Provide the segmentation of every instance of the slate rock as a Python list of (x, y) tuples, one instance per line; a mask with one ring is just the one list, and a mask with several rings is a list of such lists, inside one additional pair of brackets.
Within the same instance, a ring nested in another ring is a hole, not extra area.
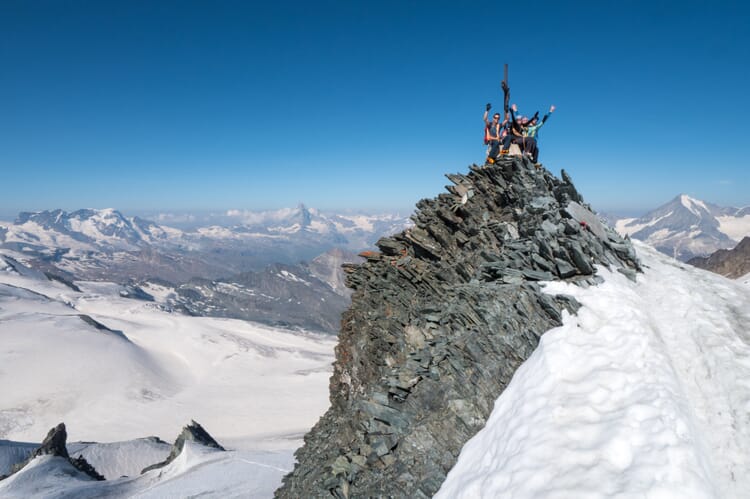
[(598, 221), (565, 172), (560, 179), (523, 158), (504, 157), (491, 167), (470, 166), (468, 174), (447, 175), (455, 185), (447, 187), (447, 193), (419, 201), (410, 230), (379, 240), (380, 256), (346, 268), (348, 286), (353, 289), (351, 307), (343, 314), (330, 390), (330, 408), (305, 437), (305, 445), (296, 452), (297, 463), (276, 494), (277, 498), (324, 497), (433, 497), (465, 444), (482, 426), (516, 370), (534, 351), (542, 334), (561, 323), (564, 309), (574, 314), (580, 306), (572, 297), (546, 295), (537, 282), (568, 278), (583, 286), (597, 285), (596, 265), (614, 267), (634, 276), (640, 267), (631, 244)]

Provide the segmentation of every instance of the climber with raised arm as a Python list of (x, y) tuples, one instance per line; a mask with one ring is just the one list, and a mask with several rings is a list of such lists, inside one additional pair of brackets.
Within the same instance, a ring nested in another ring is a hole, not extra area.
[(537, 136), (539, 130), (546, 122), (555, 109), (555, 105), (551, 105), (549, 111), (544, 116), (540, 123), (538, 119), (538, 112), (530, 119), (527, 125), (523, 127), (524, 137), (524, 151), (527, 152), (531, 159), (536, 163), (538, 163), (538, 153), (539, 155)]

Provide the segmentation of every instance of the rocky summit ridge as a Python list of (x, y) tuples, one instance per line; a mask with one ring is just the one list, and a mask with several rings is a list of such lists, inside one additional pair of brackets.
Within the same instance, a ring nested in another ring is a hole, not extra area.
[(490, 167), (471, 166), (467, 175), (449, 174), (448, 192), (418, 203), (410, 230), (378, 240), (379, 252), (364, 252), (365, 263), (345, 266), (348, 286), (353, 289), (352, 306), (344, 313), (330, 386), (331, 407), (305, 438), (305, 445), (296, 452), (298, 462), (275, 495), (279, 498), (318, 497), (431, 497), (440, 487), (465, 442), (484, 426), (495, 402), (521, 363), (530, 356), (545, 331), (561, 324), (563, 310), (575, 311), (580, 306), (571, 297), (545, 295), (538, 282), (565, 278), (586, 286), (599, 283), (595, 265), (616, 268), (633, 280), (640, 267), (631, 243), (600, 222), (563, 170), (562, 180), (522, 158), (506, 156)]

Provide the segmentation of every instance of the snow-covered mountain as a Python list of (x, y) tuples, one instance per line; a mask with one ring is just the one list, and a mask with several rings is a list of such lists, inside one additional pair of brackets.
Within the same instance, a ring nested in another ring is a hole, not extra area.
[(680, 194), (668, 203), (638, 218), (630, 218), (618, 220), (615, 227), (620, 233), (646, 242), (664, 253), (680, 260), (685, 261), (697, 256), (707, 256), (719, 249), (727, 249), (733, 247), (745, 236), (750, 235), (750, 207), (738, 209), (721, 207)]
[(14, 246), (20, 249), (27, 248), (46, 250), (99, 251), (129, 250), (133, 251), (144, 245), (150, 244), (180, 236), (180, 231), (161, 227), (154, 223), (135, 217), (127, 218), (114, 209), (104, 209), (100, 210), (84, 209), (69, 213), (59, 210), (36, 212), (22, 212), (13, 223), (4, 225), (5, 232), (2, 241), (6, 246)]
[(345, 246), (354, 249), (361, 249), (373, 245), (372, 234), (390, 234), (402, 230), (409, 225), (408, 218), (401, 215), (392, 213), (371, 215), (325, 212), (300, 204), (296, 207), (277, 210), (256, 212), (232, 210), (228, 213), (238, 220), (238, 224), (234, 226), (234, 230), (242, 234), (260, 234), (273, 235), (296, 234), (317, 235), (317, 237), (329, 237)]
[(0, 223), (0, 247), (17, 252), (25, 263), (41, 270), (79, 279), (101, 279), (120, 282), (152, 278), (182, 283), (196, 277), (210, 279), (260, 269), (273, 263), (290, 264), (308, 261), (335, 247), (357, 252), (372, 247), (378, 238), (403, 229), (411, 223), (408, 218), (395, 214), (368, 215), (325, 213), (300, 205), (294, 208), (262, 212), (233, 212), (225, 219), (233, 225), (212, 225), (183, 230), (159, 224), (137, 217), (127, 217), (112, 209), (96, 210), (86, 209), (69, 213), (61, 210), (23, 213), (12, 223)]

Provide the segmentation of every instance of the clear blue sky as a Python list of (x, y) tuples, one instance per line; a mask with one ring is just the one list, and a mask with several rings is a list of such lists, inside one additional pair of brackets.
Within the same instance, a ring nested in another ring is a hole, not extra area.
[(601, 211), (636, 211), (655, 207), (682, 192), (722, 205), (750, 205), (747, 136), (750, 131), (750, 16), (744, 2), (482, 2), (344, 1), (322, 2), (1, 0), (0, 11), (0, 211), (113, 206), (122, 210), (272, 208), (303, 203), (320, 208), (406, 208), (443, 190), (445, 172), (465, 171), (469, 163), (484, 161), (481, 115), (487, 100), (501, 106), (502, 63), (509, 63), (512, 99), (525, 114), (556, 104), (557, 110), (540, 134), (541, 161), (556, 174), (563, 167), (572, 175), (584, 197)]

